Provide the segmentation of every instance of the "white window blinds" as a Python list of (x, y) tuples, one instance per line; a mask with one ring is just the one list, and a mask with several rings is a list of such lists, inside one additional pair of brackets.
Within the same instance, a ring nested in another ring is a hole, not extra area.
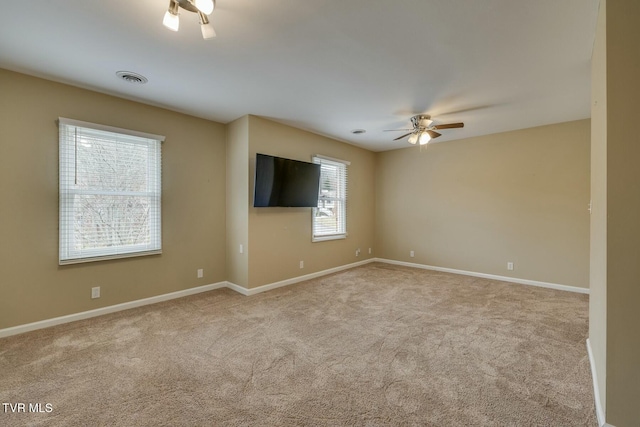
[(64, 264), (161, 253), (161, 143), (165, 137), (60, 118), (59, 123), (59, 264)]
[(313, 157), (313, 162), (321, 165), (319, 196), (318, 207), (313, 209), (313, 232), (312, 241), (318, 241), (345, 238), (347, 234), (346, 220), (347, 186), (347, 168), (349, 162), (317, 155)]

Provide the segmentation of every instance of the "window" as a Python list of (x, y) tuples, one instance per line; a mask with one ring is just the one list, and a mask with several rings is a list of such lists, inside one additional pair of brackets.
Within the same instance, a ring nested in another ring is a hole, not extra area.
[(59, 123), (59, 264), (65, 264), (161, 253), (161, 143), (165, 137), (60, 118)]
[(312, 241), (319, 241), (345, 238), (347, 234), (346, 227), (347, 176), (347, 167), (350, 163), (345, 161), (317, 155), (313, 157), (313, 162), (321, 165), (319, 196), (318, 207), (313, 209), (313, 232)]

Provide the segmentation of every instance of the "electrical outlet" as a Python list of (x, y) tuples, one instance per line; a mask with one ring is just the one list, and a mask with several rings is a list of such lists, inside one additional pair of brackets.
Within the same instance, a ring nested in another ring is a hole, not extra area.
[(242, 254), (244, 253), (244, 249), (243, 244), (240, 244), (239, 247), (239, 253)]
[(372, 254), (372, 248), (368, 248), (368, 253), (371, 254)]
[(197, 278), (203, 278), (203, 269), (198, 269), (197, 272)]
[(97, 287), (92, 287), (91, 290), (91, 298), (93, 299), (100, 298), (100, 288), (99, 286)]
[(507, 270), (514, 270), (514, 263), (512, 262), (508, 262), (507, 265)]
[(414, 257), (415, 254), (413, 250), (411, 251), (410, 252), (410, 257)]
[(360, 248), (358, 248), (355, 252), (356, 257), (357, 257), (359, 256), (361, 252)]
[(304, 267), (304, 261), (300, 261), (299, 264), (300, 269), (303, 269)]

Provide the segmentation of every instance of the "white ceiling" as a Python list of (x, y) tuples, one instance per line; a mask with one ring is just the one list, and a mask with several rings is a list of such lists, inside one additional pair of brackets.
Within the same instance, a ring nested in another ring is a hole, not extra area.
[[(407, 128), (412, 114), (430, 113), (437, 123), (464, 121), (465, 128), (445, 130), (438, 142), (590, 117), (590, 62), (599, 0), (218, 0), (210, 18), (218, 38), (203, 41), (195, 14), (181, 10), (180, 32), (169, 31), (160, 24), (169, 0), (2, 0), (3, 23), (0, 27), (0, 68), (18, 71), (225, 123), (247, 114), (258, 115), (376, 151), (408, 147), (407, 141), (390, 141), (400, 133), (382, 132), (386, 129)], [(118, 79), (115, 74), (122, 69), (147, 76), (149, 83), (136, 86)], [(353, 128), (368, 131), (360, 136), (351, 134)]]

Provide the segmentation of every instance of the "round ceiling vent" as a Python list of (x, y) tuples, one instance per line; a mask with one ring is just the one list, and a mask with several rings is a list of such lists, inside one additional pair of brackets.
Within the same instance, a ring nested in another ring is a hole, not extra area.
[(139, 74), (133, 72), (127, 71), (120, 71), (116, 72), (116, 74), (119, 78), (130, 83), (137, 84), (144, 84), (148, 82), (147, 78)]

